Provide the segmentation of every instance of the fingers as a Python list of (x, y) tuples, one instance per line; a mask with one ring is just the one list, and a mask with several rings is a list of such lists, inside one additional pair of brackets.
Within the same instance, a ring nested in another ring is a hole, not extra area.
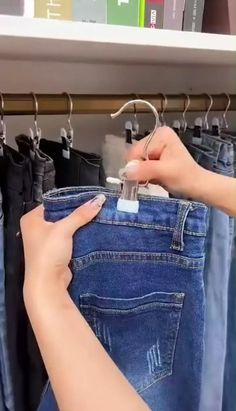
[(26, 214), (22, 217), (20, 223), (22, 231), (27, 223), (27, 225), (29, 224), (32, 228), (32, 224), (37, 223), (44, 222), (44, 208), (42, 204)]
[(133, 161), (124, 169), (123, 173), (123, 177), (129, 180), (133, 180), (141, 182), (150, 181), (159, 181), (162, 179), (163, 171), (163, 165), (160, 161), (156, 160), (148, 160), (146, 161)]
[(93, 199), (78, 208), (67, 217), (61, 220), (57, 224), (56, 222), (57, 226), (63, 228), (64, 232), (72, 236), (76, 230), (90, 222), (94, 217), (98, 214), (106, 200), (106, 198), (103, 194), (99, 194)]
[[(159, 159), (166, 145), (171, 141), (173, 142), (176, 138), (179, 139), (175, 133), (171, 128), (167, 127), (160, 127), (156, 132), (151, 141), (148, 147), (148, 153), (149, 159)], [(147, 141), (148, 136), (143, 139), (137, 143), (131, 146), (131, 148), (128, 153), (128, 161), (131, 161), (135, 159), (139, 160), (144, 159), (145, 154), (144, 151), (145, 145)]]

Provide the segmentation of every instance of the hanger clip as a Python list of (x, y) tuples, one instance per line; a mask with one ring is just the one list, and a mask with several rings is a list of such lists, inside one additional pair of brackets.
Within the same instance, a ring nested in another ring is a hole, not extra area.
[(74, 147), (73, 146), (73, 129), (65, 130), (67, 129), (63, 128), (61, 130), (61, 139), (60, 137), (62, 144), (62, 154), (63, 158), (68, 159), (70, 159), (70, 148)]

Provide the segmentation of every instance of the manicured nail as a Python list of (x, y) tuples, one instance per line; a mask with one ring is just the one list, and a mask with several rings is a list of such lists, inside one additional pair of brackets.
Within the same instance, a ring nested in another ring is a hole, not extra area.
[(97, 208), (101, 208), (105, 202), (106, 200), (106, 198), (104, 194), (100, 194), (98, 195), (91, 200), (90, 203), (93, 207)]
[(132, 160), (126, 164), (125, 168), (123, 168), (119, 171), (119, 175), (121, 179), (124, 179), (129, 178), (130, 174), (134, 173), (138, 168), (139, 164), (139, 160)]

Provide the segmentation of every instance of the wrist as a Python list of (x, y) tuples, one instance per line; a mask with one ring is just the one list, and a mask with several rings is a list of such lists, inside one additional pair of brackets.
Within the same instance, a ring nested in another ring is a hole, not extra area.
[(24, 300), (26, 308), (31, 310), (35, 308), (36, 309), (39, 307), (47, 307), (50, 305), (57, 305), (64, 301), (69, 295), (65, 286), (62, 282), (58, 281), (56, 282), (49, 279), (46, 281), (43, 280), (39, 274), (37, 281), (30, 277), (26, 279), (24, 284), (23, 291)]
[(208, 179), (208, 171), (202, 167), (197, 164), (196, 164), (194, 168), (188, 177), (188, 181), (186, 193), (188, 197), (192, 198), (193, 200), (200, 201), (204, 201), (204, 195), (206, 182)]

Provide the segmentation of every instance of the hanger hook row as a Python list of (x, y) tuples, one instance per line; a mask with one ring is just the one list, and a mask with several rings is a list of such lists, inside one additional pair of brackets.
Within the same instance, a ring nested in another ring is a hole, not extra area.
[(204, 126), (205, 130), (209, 130), (209, 128), (208, 117), (214, 103), (213, 97), (209, 94), (207, 93), (203, 94), (208, 97), (209, 101), (209, 104), (206, 112), (204, 118)]
[(227, 130), (228, 128), (228, 123), (226, 117), (227, 114), (230, 108), (231, 104), (231, 99), (229, 94), (228, 93), (224, 93), (224, 94), (227, 98), (227, 104), (224, 112), (222, 118), (223, 116), (223, 125)]
[(69, 127), (70, 131), (72, 129), (71, 120), (73, 112), (73, 100), (71, 96), (68, 92), (64, 92), (63, 95), (67, 97), (68, 105), (68, 116), (67, 120)]
[(120, 115), (127, 107), (131, 105), (137, 104), (147, 105), (153, 113), (155, 118), (155, 123), (153, 131), (150, 133), (146, 141), (144, 148), (144, 157), (147, 161), (148, 159), (148, 147), (155, 133), (160, 125), (160, 122), (158, 113), (155, 107), (149, 102), (145, 100), (139, 99), (134, 99), (136, 100), (131, 100), (127, 102), (116, 112), (111, 114), (111, 118), (114, 119)]

